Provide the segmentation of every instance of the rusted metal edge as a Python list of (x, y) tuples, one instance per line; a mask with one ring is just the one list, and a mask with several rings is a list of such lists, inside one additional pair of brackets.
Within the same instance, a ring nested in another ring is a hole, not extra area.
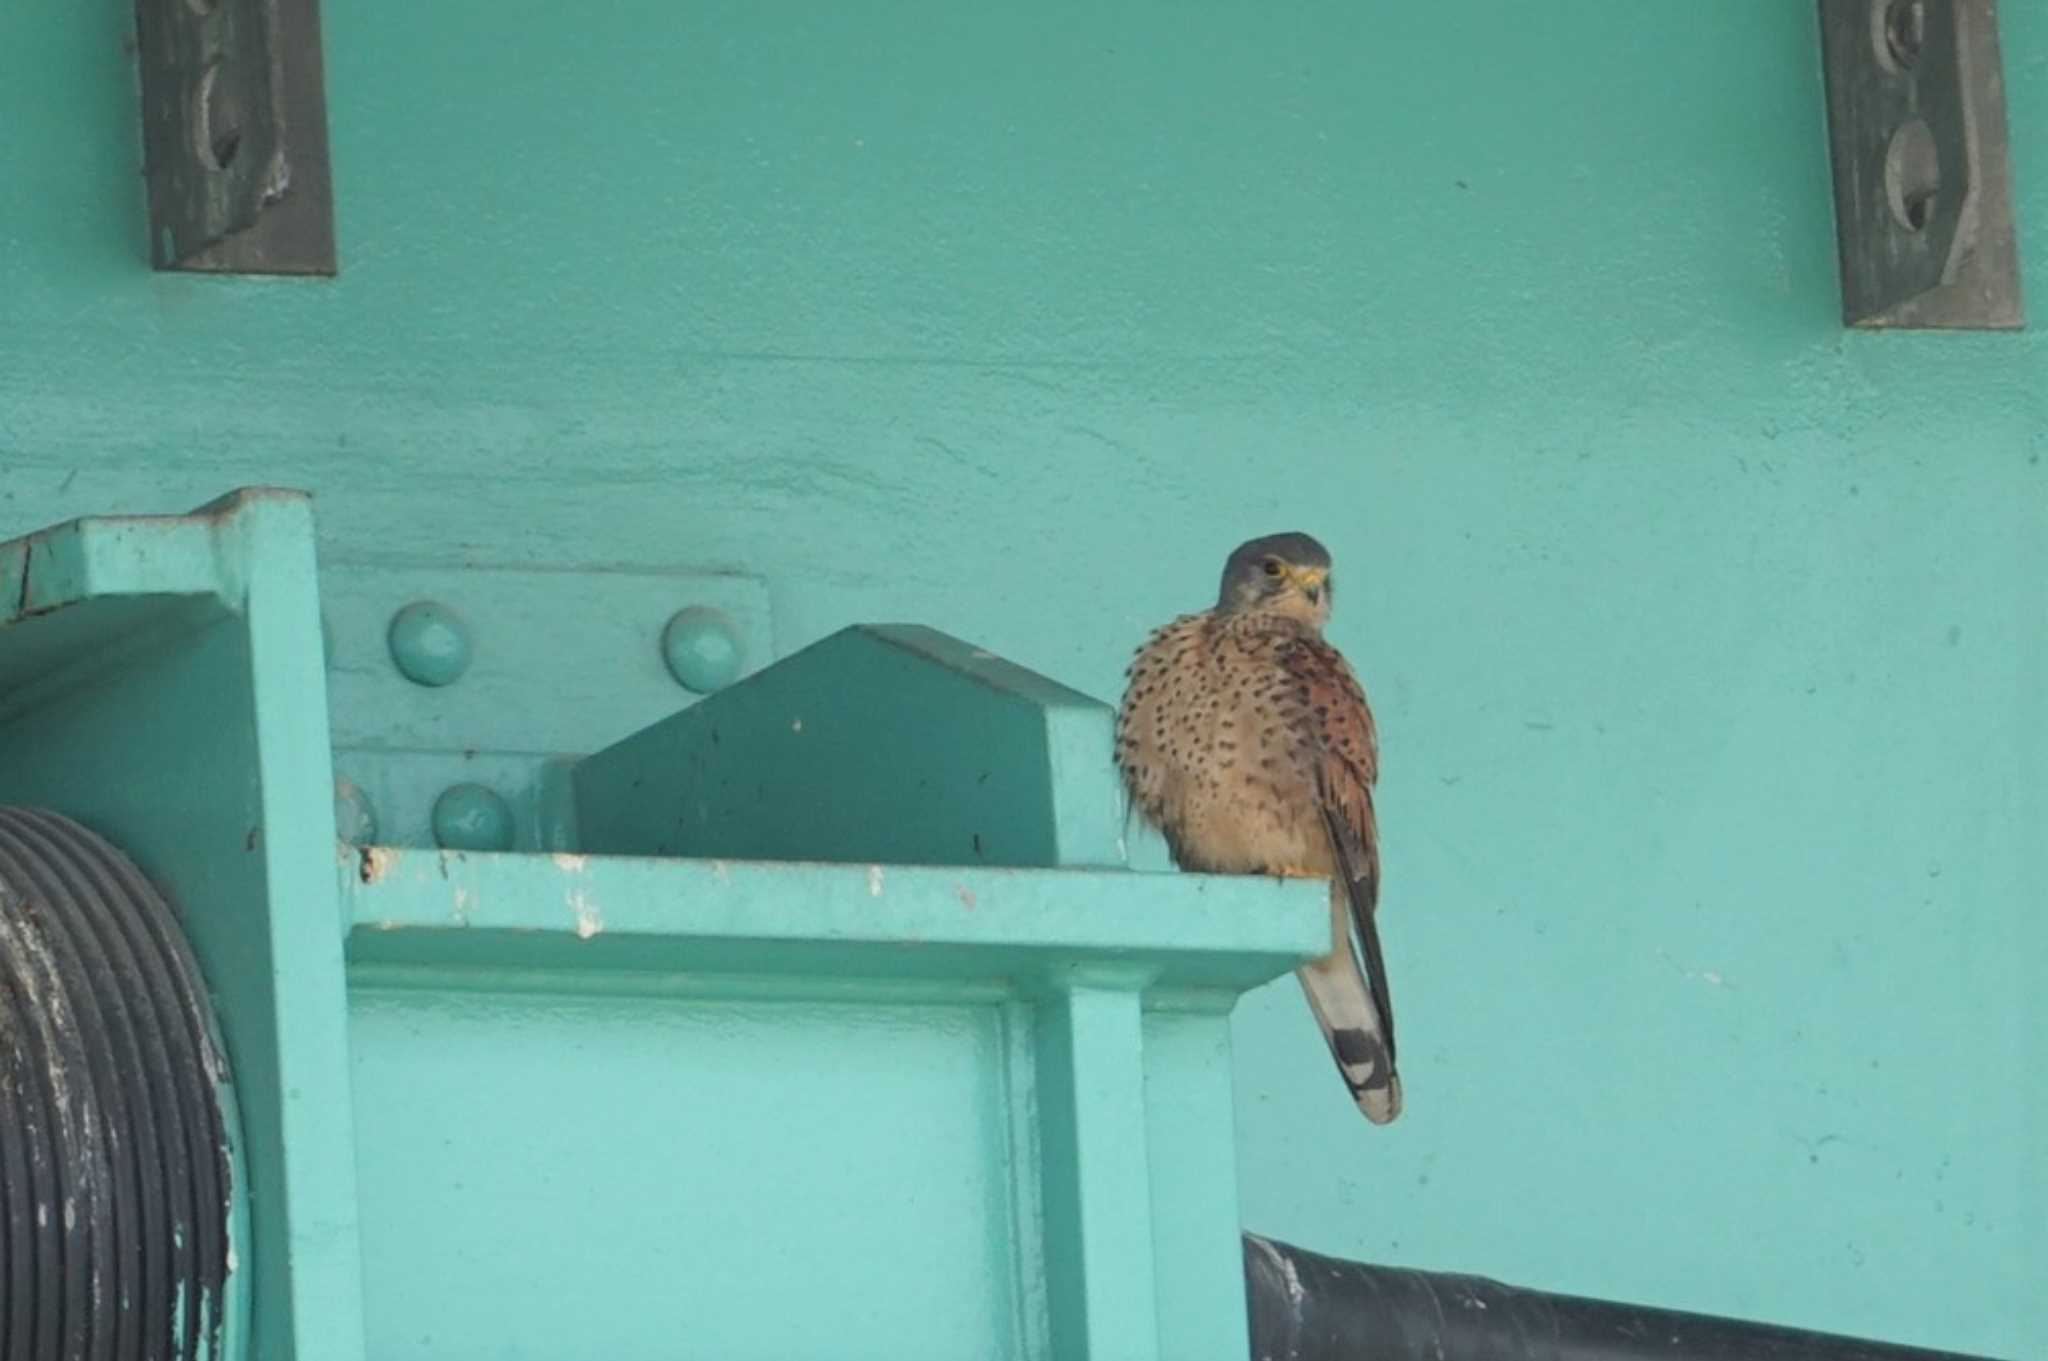
[(1825, 74), (1844, 322), (1864, 328), (2016, 329), (2025, 324), (2013, 207), (2003, 71), (1995, 0), (1817, 0)]
[(337, 270), (318, 0), (137, 0), (136, 10), (151, 259), (158, 270), (332, 276)]

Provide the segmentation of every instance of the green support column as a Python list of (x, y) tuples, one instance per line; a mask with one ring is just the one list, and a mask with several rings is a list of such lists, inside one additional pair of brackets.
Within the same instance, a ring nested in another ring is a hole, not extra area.
[(0, 801), (61, 811), (109, 838), (167, 891), (205, 975), (233, 1068), (242, 1158), (250, 1183), (234, 1193), (247, 1229), (228, 1288), (248, 1300), (248, 1356), (263, 1361), (363, 1361), (359, 1250), (340, 915), (334, 884), (333, 798), (311, 506), (301, 493), (251, 489), (183, 515), (85, 518), (0, 546)]
[(1077, 1361), (1153, 1361), (1159, 1354), (1151, 1194), (1145, 1125), (1143, 1029), (1138, 979), (1091, 970), (1056, 979), (1037, 1018), (1037, 1080), (1044, 1175), (1045, 1255), (1054, 1357)]

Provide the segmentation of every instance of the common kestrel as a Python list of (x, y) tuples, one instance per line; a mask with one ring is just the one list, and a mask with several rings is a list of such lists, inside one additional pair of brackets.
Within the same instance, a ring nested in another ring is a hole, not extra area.
[(1329, 553), (1317, 540), (1299, 532), (1251, 539), (1229, 555), (1215, 608), (1181, 617), (1153, 633), (1134, 658), (1118, 720), (1116, 756), (1135, 807), (1162, 831), (1178, 866), (1189, 871), (1331, 878), (1331, 951), (1297, 973), (1348, 1089), (1362, 1112), (1374, 1123), (1392, 1122), (1402, 1110), (1391, 1005), (1375, 918), (1380, 866), (1373, 796), (1379, 758), (1374, 724), (1363, 690), (1342, 655), (1321, 637), (1333, 598)]

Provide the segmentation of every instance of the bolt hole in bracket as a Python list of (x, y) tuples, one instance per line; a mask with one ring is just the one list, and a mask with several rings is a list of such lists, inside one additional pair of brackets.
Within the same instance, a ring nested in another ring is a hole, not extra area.
[(2023, 322), (1996, 0), (1819, 0), (1845, 323), (1868, 328), (2018, 329)]
[(318, 0), (137, 0), (135, 10), (151, 260), (158, 270), (293, 275), (333, 275), (337, 270)]

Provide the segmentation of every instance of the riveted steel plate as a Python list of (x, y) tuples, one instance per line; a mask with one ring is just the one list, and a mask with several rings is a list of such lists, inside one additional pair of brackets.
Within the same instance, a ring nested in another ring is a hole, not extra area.
[[(689, 704), (698, 697), (675, 680), (662, 653), (663, 632), (676, 613), (692, 606), (719, 611), (729, 623), (744, 658), (739, 675), (775, 659), (765, 585), (759, 578), (711, 573), (433, 566), (411, 567), (323, 561), (320, 583), (329, 658), (329, 693), (334, 739), (339, 746), (453, 752), (578, 753), (597, 750)], [(461, 620), (472, 656), (458, 680), (425, 686), (403, 675), (392, 655), (389, 626), (402, 607), (435, 601)]]
[[(321, 566), (322, 617), (338, 796), (358, 839), (431, 846), (434, 801), (454, 785), (480, 785), (501, 797), (513, 821), (516, 849), (551, 850), (573, 845), (562, 758), (596, 751), (694, 703), (702, 696), (680, 683), (663, 646), (676, 615), (709, 616), (732, 646), (732, 680), (752, 673), (778, 657), (765, 583), (757, 577), (715, 572), (398, 564), (328, 559)], [(407, 607), (427, 602), (460, 634), (457, 657), (436, 649), (437, 666), (411, 668), (436, 684), (408, 678), (403, 637), (393, 646), (393, 621)]]

